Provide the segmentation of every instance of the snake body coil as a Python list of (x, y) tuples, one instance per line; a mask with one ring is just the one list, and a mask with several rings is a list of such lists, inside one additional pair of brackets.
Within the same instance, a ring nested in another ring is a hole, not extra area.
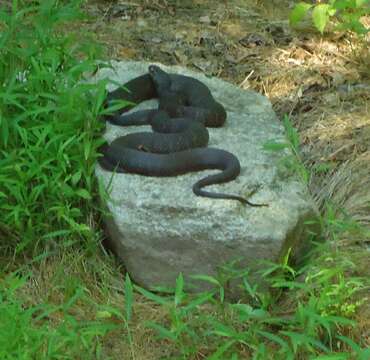
[[(157, 66), (151, 65), (149, 69), (149, 73), (138, 77), (128, 82), (124, 86), (108, 94), (107, 104), (118, 98), (134, 103), (120, 113), (108, 116), (107, 120), (114, 124), (123, 126), (134, 125), (151, 125), (154, 132), (139, 132), (117, 138), (109, 145), (103, 145), (100, 150), (103, 155), (99, 160), (100, 165), (106, 170), (160, 177), (177, 176), (185, 173), (210, 169), (219, 169), (220, 173), (210, 175), (200, 180), (193, 185), (193, 192), (197, 195), (217, 199), (232, 199), (251, 206), (266, 206), (262, 204), (254, 204), (242, 197), (235, 195), (211, 192), (203, 190), (205, 186), (233, 181), (240, 173), (240, 164), (236, 156), (224, 150), (207, 147), (209, 136), (206, 127), (219, 127), (224, 124), (226, 117), (226, 112), (223, 106), (214, 99), (209, 89), (203, 83), (196, 79), (182, 75), (166, 73)], [(159, 98), (159, 109), (137, 111), (130, 114), (125, 114), (133, 105), (152, 98)]]

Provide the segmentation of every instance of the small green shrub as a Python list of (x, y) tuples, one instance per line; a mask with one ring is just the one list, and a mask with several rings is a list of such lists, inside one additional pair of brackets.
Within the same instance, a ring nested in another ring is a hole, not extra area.
[(300, 2), (296, 4), (290, 15), (290, 21), (291, 25), (295, 25), (299, 22), (311, 11), (311, 14), (313, 23), (317, 30), (323, 33), (330, 19), (333, 18), (337, 19), (338, 23), (336, 27), (337, 30), (349, 30), (361, 35), (368, 33), (369, 31), (360, 21), (361, 17), (370, 14), (370, 0), (330, 0), (326, 3), (321, 2), (315, 5), (304, 2)]
[(302, 162), (299, 146), (300, 142), (299, 135), (297, 131), (293, 126), (288, 116), (286, 114), (283, 119), (283, 125), (285, 129), (286, 142), (277, 142), (273, 140), (269, 141), (263, 144), (263, 149), (267, 151), (275, 152), (279, 152), (285, 149), (290, 149), (290, 154), (282, 157), (278, 163), (278, 167), (280, 172), (282, 176), (285, 175), (289, 176), (296, 174), (305, 184), (309, 183), (311, 174), (306, 168)]

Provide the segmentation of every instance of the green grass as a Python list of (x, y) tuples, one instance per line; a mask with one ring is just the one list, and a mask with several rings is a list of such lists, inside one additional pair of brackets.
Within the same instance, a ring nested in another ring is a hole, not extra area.
[[(63, 304), (59, 306), (44, 304), (28, 307), (24, 305), (21, 299), (17, 298), (16, 291), (27, 282), (28, 278), (24, 276), (8, 275), (0, 285), (0, 355), (1, 359), (70, 359), (80, 358), (82, 353), (84, 359), (101, 359), (101, 346), (99, 339), (117, 326), (111, 323), (100, 321), (80, 321), (69, 312), (76, 302), (87, 295), (82, 287), (77, 287), (68, 300)], [(52, 321), (53, 316), (61, 320)]]
[[(264, 269), (265, 279), (270, 282), (272, 288), (276, 290), (274, 295), (269, 296), (248, 282), (248, 271), (242, 270), (244, 293), (251, 300), (247, 302), (229, 303), (219, 296), (219, 291), (209, 292), (196, 296), (190, 296), (183, 291), (184, 284), (181, 274), (178, 279), (173, 297), (160, 297), (137, 287), (138, 291), (154, 302), (168, 309), (167, 325), (148, 323), (158, 332), (159, 337), (173, 342), (178, 350), (177, 359), (191, 359), (207, 344), (207, 359), (237, 359), (240, 354), (255, 359), (280, 359), (315, 358), (321, 354), (321, 359), (332, 358), (327, 354), (338, 353), (335, 358), (342, 359), (360, 358), (365, 359), (370, 355), (370, 350), (353, 343), (345, 334), (355, 326), (355, 321), (350, 319), (362, 301), (353, 302), (353, 295), (364, 288), (363, 279), (345, 276), (345, 272), (354, 267), (347, 259), (334, 259), (327, 245), (321, 245), (315, 251), (316, 261), (312, 261), (309, 265), (297, 272), (286, 265), (277, 270), (276, 264)], [(287, 309), (282, 300), (286, 295), (295, 297)], [(213, 311), (204, 312), (204, 305)], [(221, 283), (216, 279), (208, 279), (215, 283)], [(290, 277), (285, 276), (288, 269)], [(303, 274), (305, 280), (299, 280)]]
[[(355, 266), (346, 255), (327, 244), (316, 247), (311, 261), (299, 270), (291, 268), (287, 261), (282, 264), (266, 264), (262, 274), (273, 290), (269, 294), (250, 282), (248, 269), (238, 269), (232, 264), (224, 267), (224, 273), (217, 278), (201, 275), (197, 278), (215, 285), (215, 290), (196, 295), (187, 294), (183, 276), (179, 275), (172, 294), (164, 296), (152, 293), (132, 284), (129, 275), (124, 279), (108, 257), (98, 260), (100, 238), (98, 197), (102, 192), (93, 173), (102, 127), (98, 119), (102, 111), (106, 82), (91, 85), (83, 80), (96, 69), (96, 59), (100, 57), (99, 47), (90, 39), (76, 35), (73, 31), (63, 32), (63, 28), (73, 28), (83, 17), (80, 1), (12, 1), (12, 8), (0, 5), (0, 106), (0, 247), (6, 267), (0, 271), (0, 359), (109, 359), (122, 358), (122, 352), (114, 355), (110, 348), (113, 343), (126, 350), (127, 358), (140, 359), (137, 343), (145, 336), (152, 336), (156, 348), (166, 349), (162, 359), (344, 359), (369, 359), (370, 352), (356, 335), (355, 313), (363, 301), (357, 294), (369, 284), (354, 274)], [(287, 119), (284, 120), (288, 136), (286, 144), (267, 144), (266, 148), (274, 151), (288, 147), (293, 153), (282, 166), (297, 173), (308, 183), (310, 174), (300, 161), (298, 135)], [(328, 206), (322, 221), (327, 239), (334, 243), (341, 232), (358, 233), (362, 229), (350, 219), (336, 217), (337, 212)], [(237, 278), (242, 284), (240, 302), (229, 302), (227, 283)], [(153, 313), (164, 313), (163, 319), (156, 319)], [(150, 333), (140, 330), (144, 322)]]
[(82, 239), (94, 238), (95, 228), (87, 225), (89, 216), (93, 208), (91, 200), (97, 196), (97, 184), (93, 175), (98, 143), (96, 139), (102, 129), (97, 120), (104, 94), (104, 83), (93, 86), (81, 82), (84, 74), (95, 69), (94, 57), (98, 54), (96, 45), (83, 38), (78, 38), (73, 34), (65, 34), (58, 30), (63, 24), (81, 19), (78, 0), (57, 6), (58, 1), (41, 1), (40, 5), (26, 6), (24, 2), (14, 1), (12, 10), (2, 7), (0, 14), (0, 26), (3, 31), (0, 35), (0, 80), (3, 85), (0, 90), (0, 147), (1, 151), (0, 196), (0, 229), (4, 235), (1, 247), (19, 252), (25, 249), (43, 249), (47, 242), (65, 246)]
[[(220, 278), (202, 277), (208, 281), (219, 285), (215, 290), (193, 295), (184, 291), (185, 283), (181, 273), (177, 280), (172, 294), (162, 295), (155, 294), (132, 284), (127, 274), (119, 289), (108, 286), (109, 280), (100, 269), (94, 270), (102, 276), (95, 285), (99, 290), (99, 294), (83, 276), (83, 269), (76, 269), (73, 275), (68, 268), (72, 259), (68, 259), (58, 267), (54, 279), (46, 281), (47, 289), (39, 303), (32, 304), (25, 289), (36, 275), (2, 274), (0, 278), (0, 317), (2, 321), (0, 327), (1, 359), (76, 359), (82, 352), (87, 359), (114, 359), (118, 357), (108, 356), (110, 337), (128, 349), (126, 358), (140, 358), (136, 345), (142, 335), (137, 329), (144, 321), (144, 326), (152, 330), (159, 348), (166, 347), (168, 355), (162, 359), (197, 359), (200, 353), (207, 359), (298, 359), (368, 359), (370, 352), (362, 341), (353, 339), (356, 322), (354, 318), (357, 309), (365, 300), (356, 295), (365, 288), (366, 280), (350, 275), (355, 269), (355, 264), (351, 263), (346, 256), (332, 250), (328, 244), (321, 244), (314, 251), (312, 261), (298, 271), (284, 265), (270, 264), (261, 271), (273, 290), (270, 294), (249, 282), (249, 270), (230, 267), (231, 275)], [(242, 293), (237, 303), (228, 301), (227, 279), (242, 279)], [(155, 321), (138, 310), (146, 302), (155, 311), (159, 310), (165, 315), (159, 320)], [(112, 295), (118, 291), (123, 294), (116, 302)], [(122, 277), (118, 273), (115, 279)]]

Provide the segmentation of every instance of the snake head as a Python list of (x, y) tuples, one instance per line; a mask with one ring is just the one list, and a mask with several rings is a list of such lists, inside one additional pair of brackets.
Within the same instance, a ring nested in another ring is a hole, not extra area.
[(154, 65), (150, 65), (148, 69), (150, 74), (153, 75), (159, 70), (159, 71), (161, 70), (158, 66)]
[(171, 84), (171, 80), (169, 74), (164, 71), (159, 67), (155, 65), (150, 65), (148, 69), (150, 77), (151, 77), (153, 81), (157, 91), (160, 96), (163, 91), (164, 91), (170, 88)]

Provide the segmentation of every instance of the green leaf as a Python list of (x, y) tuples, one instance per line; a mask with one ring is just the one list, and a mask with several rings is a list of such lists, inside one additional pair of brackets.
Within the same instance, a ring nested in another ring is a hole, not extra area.
[(219, 288), (219, 292), (220, 302), (223, 303), (224, 303), (225, 296), (225, 292), (223, 287), (221, 287)]
[(278, 336), (268, 332), (264, 331), (257, 330), (257, 333), (266, 338), (280, 345), (282, 349), (284, 349), (289, 350), (289, 346), (288, 343)]
[(207, 275), (192, 275), (191, 278), (197, 280), (205, 281), (215, 285), (217, 286), (221, 286), (220, 282), (218, 280), (211, 276)]
[(308, 11), (312, 6), (311, 4), (308, 4), (304, 2), (299, 2), (301, 3), (296, 4), (290, 14), (289, 19), (291, 25), (294, 25), (301, 21), (307, 13)]
[(3, 192), (0, 191), (0, 198), (7, 198), (7, 195)]
[(369, 3), (370, 5), (370, 0), (355, 0), (356, 6), (357, 8), (358, 6), (358, 8), (363, 6)]
[(222, 323), (217, 322), (215, 325), (215, 330), (214, 330), (210, 332), (214, 334), (223, 337), (227, 337), (231, 338), (234, 337), (234, 338), (238, 336), (238, 332), (233, 328)]
[(289, 148), (290, 146), (288, 143), (278, 142), (271, 140), (272, 141), (267, 141), (267, 142), (263, 144), (263, 149), (269, 151), (280, 151), (284, 149)]
[(351, 6), (351, 2), (353, 2), (353, 0), (333, 0), (335, 1), (331, 1), (330, 4), (334, 9), (339, 10), (343, 10)]
[(176, 285), (174, 301), (175, 301), (175, 305), (176, 307), (181, 304), (182, 301), (184, 297), (183, 287), (184, 289), (184, 279), (182, 273), (180, 273), (176, 280)]
[(96, 318), (99, 319), (108, 319), (112, 317), (112, 313), (106, 310), (101, 310), (103, 311), (97, 311), (95, 315)]
[(86, 189), (78, 189), (76, 192), (77, 195), (84, 199), (89, 200), (91, 199), (91, 195), (89, 193)]
[(290, 143), (290, 147), (297, 153), (299, 148), (299, 136), (297, 131), (292, 124), (292, 123), (287, 115), (285, 115), (283, 119), (283, 123), (286, 133), (286, 135)]
[(368, 348), (364, 348), (366, 349), (362, 349), (358, 354), (358, 360), (366, 360), (370, 359), (370, 349)]
[(222, 360), (226, 358), (222, 355), (235, 343), (235, 340), (230, 340), (217, 349), (217, 351), (210, 356), (205, 359), (210, 360)]
[(305, 334), (306, 333), (301, 333), (290, 331), (281, 331), (281, 334), (283, 334), (287, 336), (291, 339), (294, 352), (296, 352), (299, 346), (302, 345), (310, 346), (314, 346), (324, 352), (329, 352), (329, 349), (321, 342), (312, 337)]
[[(327, 320), (333, 322), (338, 325), (339, 324), (345, 326), (350, 326), (354, 327), (356, 324), (357, 323), (353, 320), (344, 317), (338, 316), (330, 315), (325, 317)], [(322, 318), (324, 318), (323, 316)]]
[(187, 312), (191, 310), (213, 298), (214, 294), (213, 292), (209, 292), (200, 296), (192, 301), (184, 307), (183, 308), (184, 311)]
[(361, 350), (360, 346), (357, 344), (351, 339), (345, 336), (339, 335), (335, 336), (340, 340), (345, 343), (352, 348), (352, 350), (356, 352), (357, 353), (359, 353)]
[(105, 115), (114, 113), (129, 106), (131, 106), (135, 105), (135, 104), (126, 100), (112, 100), (108, 107), (106, 108), (101, 108), (100, 115)]
[(126, 321), (129, 322), (131, 318), (132, 313), (133, 299), (133, 288), (131, 280), (128, 273), (126, 273), (125, 284), (124, 283), (125, 297), (125, 307)]
[(92, 144), (90, 141), (86, 141), (84, 144), (84, 156), (85, 160), (88, 160), (90, 156), (91, 152)]
[(5, 149), (7, 146), (9, 135), (9, 125), (7, 120), (0, 115), (0, 126), (2, 141), (4, 145)]
[(82, 173), (81, 171), (78, 171), (72, 176), (71, 180), (73, 185), (78, 185), (76, 184), (80, 181)]
[(334, 354), (328, 355), (323, 355), (316, 357), (315, 356), (315, 360), (347, 360), (351, 359), (351, 355), (348, 353), (338, 353)]
[(329, 11), (331, 8), (331, 6), (327, 4), (320, 4), (316, 6), (315, 6), (313, 10), (312, 15), (313, 22), (315, 26), (319, 31), (321, 33), (323, 33), (326, 25), (329, 19)]
[(121, 310), (114, 307), (107, 305), (103, 305), (105, 306), (100, 307), (98, 311), (96, 312), (95, 316), (97, 317), (104, 318), (102, 317), (109, 318), (115, 316), (116, 318), (121, 320), (124, 321), (125, 319), (123, 315)]
[(163, 305), (167, 305), (169, 304), (169, 300), (165, 298), (152, 293), (136, 285), (135, 284), (134, 288), (147, 298), (150, 300), (151, 300), (158, 304)]
[(176, 334), (175, 334), (166, 328), (156, 323), (152, 322), (146, 322), (145, 325), (156, 330), (161, 338), (165, 339), (169, 339), (173, 341), (176, 341), (177, 339)]

